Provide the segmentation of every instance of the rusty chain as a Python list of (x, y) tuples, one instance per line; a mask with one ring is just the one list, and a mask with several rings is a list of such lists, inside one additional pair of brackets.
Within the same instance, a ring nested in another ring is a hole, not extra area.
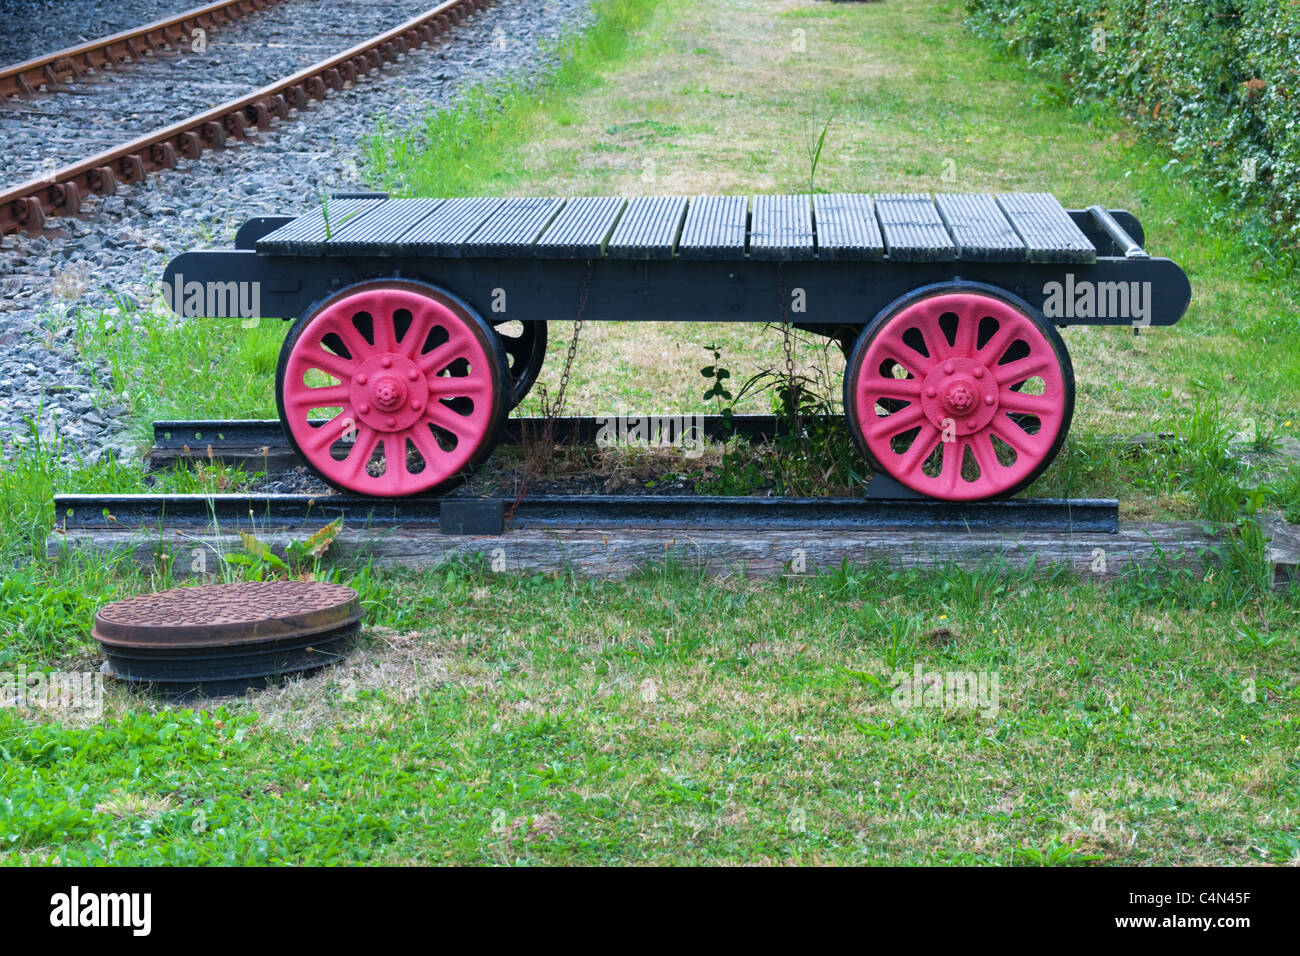
[(515, 499), (505, 514), (505, 520), (512, 520), (533, 481), (547, 464), (553, 451), (555, 421), (563, 411), (572, 368), (583, 325), (593, 268), (589, 261), (580, 294), (578, 307), (555, 402), (544, 401), (545, 421), (541, 438), (542, 447), (547, 450), (531, 462)]
[(783, 263), (778, 262), (779, 292), (781, 304), (781, 321), (787, 381), (787, 400), (793, 404), (793, 411), (795, 435), (803, 445), (802, 406), (798, 388), (796, 384), (793, 351), (792, 325), (789, 321), (787, 311), (788, 307)]

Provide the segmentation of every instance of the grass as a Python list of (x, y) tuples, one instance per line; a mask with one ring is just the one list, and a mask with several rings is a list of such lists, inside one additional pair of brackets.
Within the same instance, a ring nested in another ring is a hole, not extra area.
[[(82, 730), (1, 715), (0, 834), (13, 861), (176, 863), (458, 862), (462, 863), (737, 862), (1072, 863), (1284, 863), (1294, 856), (1296, 686), (1295, 610), (1265, 603), (1213, 609), (1214, 583), (1196, 582), (1167, 609), (1150, 605), (1132, 582), (1113, 589), (995, 570), (917, 576), (863, 568), (772, 583), (705, 581), (682, 567), (662, 567), (619, 585), (552, 576), (518, 577), (462, 565), (421, 574), (358, 578), (371, 618), (385, 621), (341, 669), (214, 710), (197, 712), (110, 697), (111, 720)], [(901, 710), (892, 702), (891, 677), (922, 671), (996, 673), (1001, 694), (991, 719), (968, 710)]]
[[(1103, 585), (1051, 570), (939, 569), (926, 575), (853, 565), (769, 581), (703, 579), (693, 568), (667, 563), (622, 582), (493, 571), (474, 561), (409, 573), (322, 562), (309, 573), (358, 588), (370, 626), (345, 664), (307, 680), (207, 709), (171, 706), (109, 689), (104, 720), (0, 709), (0, 861), (11, 863), (978, 863), (1023, 865), (1300, 863), (1300, 766), (1293, 747), (1300, 704), (1300, 603), (1267, 590), (1250, 521), (1202, 575), (1161, 561)], [(1073, 439), (1035, 493), (1118, 494), (1129, 515), (1231, 519), (1269, 502), (1300, 516), (1300, 473), (1279, 453), (1298, 428), (1291, 414), (1299, 389), (1295, 279), (1236, 239), (1229, 210), (1187, 192), (1156, 152), (1103, 114), (1068, 110), (1047, 82), (990, 55), (962, 29), (959, 3), (832, 4), (803, 0), (599, 0), (596, 30), (563, 46), (572, 60), (544, 84), (477, 91), (409, 137), (381, 127), (367, 158), (377, 179), (417, 193), (743, 192), (806, 189), (810, 152), (826, 130), (815, 182), (822, 189), (1050, 189), (1071, 203), (1105, 202), (1139, 212), (1154, 251), (1173, 255), (1191, 274), (1196, 297), (1185, 321), (1169, 331), (1066, 330), (1081, 389)], [(98, 658), (87, 627), (100, 602), (174, 584), (170, 565), (42, 555), (53, 490), (140, 491), (141, 473), (110, 461), (70, 463), (35, 431), (0, 466), (0, 666), (88, 670)], [(274, 364), (283, 328), (176, 322), (145, 312), (80, 316), (76, 338), (87, 360), (106, 372), (104, 401), (127, 403), (140, 440), (152, 418), (272, 416)], [(701, 366), (727, 366), (733, 384), (782, 363), (780, 336), (727, 326), (587, 326), (570, 393), (573, 411), (717, 411)], [(919, 664), (923, 673), (979, 675), (999, 688), (996, 711), (898, 706)], [(218, 490), (246, 479), (206, 465), (160, 479), (168, 490)], [(799, 370), (833, 395), (836, 354), (801, 342)], [(749, 461), (740, 450), (729, 480), (742, 492)], [(215, 569), (223, 579), (268, 572), (233, 565)], [(767, 411), (770, 390), (740, 407)], [(542, 373), (553, 393), (558, 361)], [(1146, 432), (1142, 447), (1115, 441)]]

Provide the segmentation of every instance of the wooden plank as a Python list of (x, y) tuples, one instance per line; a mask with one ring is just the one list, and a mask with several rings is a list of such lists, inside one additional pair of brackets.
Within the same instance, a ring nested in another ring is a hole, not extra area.
[(756, 259), (800, 260), (813, 258), (815, 251), (811, 204), (808, 195), (754, 196), (753, 217), (750, 241), (750, 256)]
[(1079, 228), (1055, 196), (1047, 193), (1004, 193), (997, 196), (997, 202), (1012, 226), (1024, 242), (1028, 251), (1028, 261), (1038, 263), (1090, 263), (1096, 260), (1096, 249)]
[(495, 197), (449, 198), (435, 211), (403, 235), (395, 244), (395, 255), (441, 257), (460, 257), (463, 245), (505, 200)]
[(997, 262), (1026, 261), (1027, 247), (1008, 221), (992, 196), (987, 194), (937, 194), (935, 198), (935, 205), (957, 247), (957, 258), (966, 261), (990, 261)]
[(1264, 513), (1259, 522), (1267, 539), (1266, 558), (1272, 571), (1271, 583), (1275, 590), (1283, 590), (1300, 585), (1300, 526), (1288, 524), (1280, 514)]
[(885, 252), (884, 242), (870, 196), (865, 194), (821, 194), (813, 196), (815, 242), (818, 257), (824, 260), (855, 260), (878, 261), (883, 259)]
[(607, 245), (606, 252), (610, 258), (637, 259), (667, 259), (673, 256), (687, 206), (687, 200), (683, 197), (656, 196), (652, 197), (637, 197), (630, 199)]
[[(844, 560), (862, 565), (877, 560), (898, 568), (928, 568), (951, 563), (973, 569), (1000, 560), (1013, 568), (1061, 566), (1071, 568), (1085, 578), (1114, 578), (1130, 567), (1171, 564), (1200, 569), (1206, 551), (1224, 543), (1222, 537), (1207, 531), (1203, 522), (1121, 524), (1118, 534), (1062, 534), (1058, 532), (974, 532), (955, 535), (950, 532), (840, 531), (828, 536), (811, 529), (771, 531), (642, 529), (630, 530), (513, 529), (502, 535), (475, 537), (442, 536), (434, 529), (344, 528), (330, 552), (348, 562), (374, 561), (377, 565), (427, 568), (456, 557), (478, 553), (490, 559), (499, 548), (506, 556), (507, 572), (572, 571), (595, 577), (619, 577), (669, 558), (719, 574), (769, 575), (790, 573), (790, 564), (801, 557), (809, 574), (839, 567)], [(178, 574), (192, 568), (194, 551), (207, 554), (207, 571), (219, 571), (218, 555), (243, 549), (238, 534), (187, 535), (182, 539), (130, 531), (56, 531), (47, 538), (46, 555), (56, 559), (72, 550), (95, 554), (128, 553), (143, 565), (156, 566), (158, 552), (170, 548), (177, 557), (171, 562)], [(258, 537), (280, 553), (291, 540), (301, 540), (306, 528), (289, 531), (259, 530)]]
[(678, 248), (678, 254), (683, 258), (710, 259), (742, 259), (745, 254), (748, 213), (748, 199), (742, 196), (698, 196), (690, 200)]
[(384, 196), (329, 200), (327, 204), (299, 217), (261, 238), (257, 244), (257, 251), (262, 254), (277, 255), (322, 255), (327, 235), (378, 208), (388, 201)]
[(956, 247), (930, 197), (925, 194), (877, 194), (873, 199), (889, 259), (893, 261), (921, 262), (950, 261), (956, 258)]
[(538, 238), (564, 205), (564, 200), (552, 197), (519, 197), (505, 200), (479, 228), (462, 244), (460, 254), (464, 257), (478, 256), (493, 257), (527, 257), (532, 255)]
[(401, 236), (430, 215), (444, 203), (444, 199), (412, 198), (388, 199), (363, 217), (353, 218), (336, 230), (331, 230), (330, 238), (323, 242), (323, 252), (327, 255), (357, 255), (386, 256), (391, 254)]
[(597, 258), (603, 255), (605, 246), (628, 201), (620, 197), (578, 197), (569, 200), (561, 211), (540, 236), (535, 247), (535, 254), (540, 257), (553, 258)]

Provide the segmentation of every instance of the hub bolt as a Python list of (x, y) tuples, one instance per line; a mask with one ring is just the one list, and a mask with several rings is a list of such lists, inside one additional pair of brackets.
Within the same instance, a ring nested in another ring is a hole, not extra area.
[(927, 396), (932, 398), (937, 396), (937, 389), (932, 386), (927, 388)]
[(990, 406), (994, 404), (994, 397), (991, 395), (987, 395), (984, 400), (986, 405)]
[(364, 374), (357, 375), (357, 380), (358, 384), (363, 385), (367, 384), (368, 380), (368, 376)]
[(381, 365), (385, 368), (391, 368), (393, 363), (391, 356), (384, 356), (381, 360)]
[(395, 427), (397, 423), (396, 417), (387, 417), (386, 422), (387, 426), (391, 428)]
[(985, 373), (985, 369), (981, 366), (974, 369), (973, 373), (974, 377), (978, 379), (983, 377)]
[(417, 380), (419, 374), (417, 370), (411, 369), (408, 373), (408, 379), (413, 382)]
[(952, 362), (947, 362), (944, 367), (944, 373), (950, 375), (954, 373), (955, 367)]
[(410, 406), (412, 410), (418, 412), (422, 410), (423, 406), (422, 402), (415, 400), (417, 401), (412, 401)]
[(369, 404), (363, 403), (359, 405), (359, 411), (363, 414), (369, 413), (370, 409)]

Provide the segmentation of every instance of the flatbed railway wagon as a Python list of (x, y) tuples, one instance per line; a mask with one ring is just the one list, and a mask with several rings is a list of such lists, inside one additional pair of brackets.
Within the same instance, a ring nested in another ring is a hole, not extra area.
[(251, 218), (238, 232), (233, 250), (194, 251), (172, 260), (162, 284), (172, 310), (186, 316), (292, 319), (278, 365), (277, 396), (282, 425), (292, 446), (321, 477), (340, 490), (375, 496), (403, 496), (444, 491), (487, 456), (506, 418), (537, 377), (546, 349), (546, 321), (561, 320), (786, 323), (836, 340), (845, 350), (844, 409), (850, 432), (870, 467), (920, 495), (957, 502), (1011, 496), (1033, 482), (1059, 453), (1071, 421), (1076, 393), (1072, 365), (1058, 327), (1076, 324), (1166, 327), (1180, 320), (1190, 301), (1189, 281), (1175, 262), (1147, 254), (1141, 224), (1124, 210), (1066, 209), (1049, 193), (848, 195), (844, 194), (674, 197), (488, 198), (390, 198), (381, 194), (342, 194), (302, 216)]

